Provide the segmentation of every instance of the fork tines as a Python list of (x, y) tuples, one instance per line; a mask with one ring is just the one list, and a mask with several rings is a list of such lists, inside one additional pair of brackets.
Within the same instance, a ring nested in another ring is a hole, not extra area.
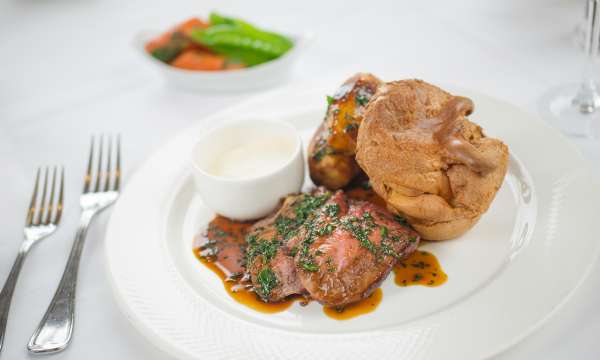
[[(58, 186), (57, 183), (57, 174), (59, 171), (57, 166), (53, 166), (50, 189), (48, 195), (48, 187), (50, 168), (46, 166), (44, 172), (40, 200), (37, 199), (40, 188), (40, 180), (41, 168), (37, 168), (35, 183), (33, 192), (26, 220), (26, 226), (48, 225), (51, 224), (57, 225), (61, 218), (63, 206), (64, 180), (64, 169), (61, 165), (59, 175)], [(55, 201), (55, 193), (58, 187), (58, 196)]]
[[(98, 143), (97, 150), (95, 145), (96, 141), (96, 137), (92, 135), (87, 169), (84, 182), (83, 193), (98, 192), (119, 191), (120, 185), (121, 169), (120, 165), (121, 159), (121, 148), (120, 133), (115, 136), (109, 135), (105, 137), (102, 133), (98, 138)], [(94, 152), (98, 153), (95, 165), (94, 163)], [(115, 158), (114, 165), (112, 164), (113, 154)], [(93, 173), (94, 166), (96, 169), (95, 176)], [(107, 149), (103, 150), (106, 144)]]

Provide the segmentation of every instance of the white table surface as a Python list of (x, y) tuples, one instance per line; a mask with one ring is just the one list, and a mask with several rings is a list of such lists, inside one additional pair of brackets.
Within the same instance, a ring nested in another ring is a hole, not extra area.
[[(574, 47), (571, 34), (583, 13), (583, 2), (574, 0), (413, 2), (405, 1), (274, 1), (130, 0), (3, 0), (0, 4), (0, 220), (0, 282), (4, 281), (20, 243), (25, 210), (37, 164), (65, 164), (67, 173), (66, 213), (60, 230), (33, 250), (25, 265), (15, 295), (2, 359), (29, 359), (25, 345), (46, 308), (62, 272), (78, 218), (78, 199), (90, 133), (121, 132), (124, 143), (125, 178), (134, 172), (137, 166), (158, 146), (196, 120), (245, 99), (252, 94), (206, 95), (185, 93), (167, 87), (131, 48), (131, 38), (138, 29), (163, 28), (192, 14), (205, 14), (212, 8), (295, 33), (311, 30), (318, 36), (314, 44), (302, 58), (291, 83), (333, 80), (333, 85), (356, 71), (370, 71), (385, 79), (416, 77), (439, 83), (450, 83), (472, 88), (506, 100), (536, 114), (540, 96), (554, 86), (579, 79), (581, 55)], [(167, 359), (137, 333), (117, 309), (105, 273), (102, 246), (107, 217), (105, 213), (91, 228), (80, 272), (76, 330), (71, 347), (53, 359)], [(537, 332), (496, 359), (600, 359), (600, 266), (596, 265), (592, 275), (564, 308)], [(600, 175), (600, 145), (590, 141), (576, 141), (596, 173)]]

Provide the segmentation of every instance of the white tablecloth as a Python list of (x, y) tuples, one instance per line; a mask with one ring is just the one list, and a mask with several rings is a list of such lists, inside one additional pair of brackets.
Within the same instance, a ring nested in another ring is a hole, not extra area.
[[(90, 134), (115, 131), (123, 135), (126, 178), (157, 146), (198, 119), (240, 101), (252, 94), (206, 95), (181, 92), (164, 86), (161, 80), (133, 50), (130, 41), (137, 30), (151, 28), (162, 29), (192, 14), (205, 14), (213, 8), (294, 33), (312, 30), (318, 38), (302, 58), (291, 83), (334, 79), (335, 84), (356, 71), (370, 71), (386, 79), (413, 77), (472, 88), (512, 102), (536, 114), (539, 97), (555, 85), (578, 80), (582, 55), (573, 47), (572, 32), (583, 13), (583, 2), (574, 0), (413, 2), (403, 1), (237, 1), (65, 0), (4, 0), (0, 5), (0, 195), (0, 282), (4, 281), (20, 243), (25, 211), (36, 166), (43, 164), (65, 164), (67, 173), (66, 213), (59, 232), (36, 247), (26, 263), (16, 291), (2, 359), (27, 359), (26, 342), (45, 310), (63, 270), (78, 218), (78, 199)], [(102, 251), (104, 230), (107, 218), (105, 213), (91, 228), (81, 267), (76, 328), (72, 346), (54, 359), (162, 359), (166, 357), (139, 336), (117, 309), (107, 282)], [(591, 276), (568, 304), (541, 329), (497, 359), (600, 359), (600, 266), (596, 266)], [(592, 141), (577, 141), (596, 173), (600, 175), (600, 146)]]

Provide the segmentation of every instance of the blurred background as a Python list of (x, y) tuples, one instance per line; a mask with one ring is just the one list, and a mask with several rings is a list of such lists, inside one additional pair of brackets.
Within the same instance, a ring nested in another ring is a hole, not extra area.
[[(451, 84), (483, 92), (516, 105), (539, 117), (544, 94), (556, 86), (580, 81), (584, 57), (577, 30), (584, 20), (584, 0), (480, 1), (327, 1), (305, 0), (300, 2), (223, 0), (219, 1), (187, 0), (1, 0), (0, 7), (0, 154), (1, 166), (0, 197), (3, 203), (23, 205), (14, 211), (25, 213), (21, 194), (28, 194), (35, 165), (60, 161), (68, 170), (68, 189), (78, 189), (86, 155), (74, 153), (73, 149), (87, 149), (90, 133), (120, 132), (124, 140), (129, 174), (164, 141), (201, 118), (239, 102), (261, 91), (225, 93), (192, 93), (167, 86), (155, 68), (133, 46), (133, 38), (141, 29), (165, 30), (191, 16), (205, 16), (212, 10), (244, 19), (268, 29), (295, 34), (314, 33), (314, 41), (299, 58), (291, 78), (281, 86), (330, 83), (333, 89), (353, 72), (368, 71), (384, 79), (421, 78), (436, 84)], [(101, 240), (104, 226), (97, 226), (86, 252), (96, 254), (80, 273), (98, 286), (92, 291), (82, 292), (78, 310), (92, 318), (78, 323), (77, 339), (69, 350), (52, 358), (60, 359), (165, 359), (144, 341), (119, 314), (103, 274)], [(588, 316), (600, 301), (599, 280), (592, 277), (566, 308), (538, 332), (497, 359), (593, 359), (600, 355), (600, 315)], [(61, 272), (71, 239), (53, 243), (42, 244), (27, 263), (32, 268), (22, 274), (17, 294), (28, 294), (28, 303), (14, 303), (12, 317), (22, 319), (13, 329), (15, 338), (27, 339), (47, 305), (48, 295)], [(600, 175), (600, 142), (584, 138), (570, 138), (590, 162), (595, 174)], [(0, 241), (0, 264), (7, 269), (20, 241)], [(20, 234), (22, 225), (1, 216), (0, 223), (5, 234)], [(5, 359), (28, 358), (24, 347), (6, 347)], [(73, 196), (67, 199), (67, 207), (75, 211), (78, 200)], [(45, 251), (51, 248), (60, 257), (47, 259)], [(65, 227), (74, 228), (74, 216), (65, 219)]]

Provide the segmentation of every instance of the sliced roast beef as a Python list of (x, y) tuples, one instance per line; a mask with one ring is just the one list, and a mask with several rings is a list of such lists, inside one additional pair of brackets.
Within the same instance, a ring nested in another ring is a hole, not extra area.
[(348, 207), (339, 206), (339, 212), (333, 211), (325, 205), (319, 216), (311, 223), (305, 223), (306, 232), (297, 245), (298, 250), (295, 258), (301, 283), (313, 299), (325, 305), (339, 307), (358, 301), (370, 295), (387, 276), (396, 262), (414, 251), (417, 247), (419, 239), (418, 234), (398, 221), (388, 211), (368, 202), (350, 199), (339, 199), (339, 203), (347, 203)]
[(247, 237), (246, 257), (247, 261), (247, 271), (257, 294), (265, 301), (275, 302), (280, 301), (293, 294), (306, 294), (324, 305), (339, 307), (358, 301), (370, 295), (387, 276), (395, 263), (415, 250), (419, 241), (418, 234), (381, 207), (366, 201), (349, 199), (341, 189), (334, 194), (320, 188), (311, 193), (289, 196), (285, 199), (277, 212), (252, 226)]
[(281, 301), (289, 295), (305, 293), (305, 291), (297, 275), (297, 271), (293, 257), (287, 243), (300, 229), (307, 217), (312, 217), (332, 194), (322, 189), (317, 189), (312, 194), (306, 193), (286, 197), (278, 211), (253, 225), (246, 239), (247, 243), (246, 255), (247, 263), (247, 270), (256, 292), (264, 301), (273, 302)]

